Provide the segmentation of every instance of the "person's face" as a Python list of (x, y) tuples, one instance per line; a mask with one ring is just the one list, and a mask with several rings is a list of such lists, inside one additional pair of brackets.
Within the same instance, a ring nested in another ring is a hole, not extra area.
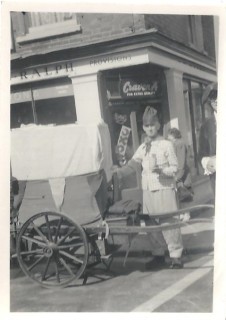
[(157, 122), (155, 124), (143, 125), (143, 129), (147, 135), (148, 137), (153, 138), (157, 136), (158, 135), (159, 125)]
[(174, 142), (176, 140), (174, 136), (170, 134), (168, 136), (168, 140), (172, 142)]
[(216, 111), (217, 113), (217, 99), (213, 100), (215, 99), (211, 99), (210, 101), (209, 99), (209, 102), (211, 106), (215, 113)]

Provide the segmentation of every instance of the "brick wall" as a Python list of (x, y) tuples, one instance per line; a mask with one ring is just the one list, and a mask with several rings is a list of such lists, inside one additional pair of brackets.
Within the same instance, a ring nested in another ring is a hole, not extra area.
[[(145, 25), (146, 29), (150, 28), (155, 27), (162, 33), (168, 37), (174, 40), (184, 44), (184, 45), (191, 46), (189, 35), (189, 21), (187, 15), (162, 15), (155, 14), (151, 15), (145, 15)], [(200, 50), (193, 46), (193, 48), (203, 53), (203, 50), (209, 56), (213, 58), (215, 57), (214, 34), (213, 16), (202, 16), (202, 28), (203, 32), (204, 48)]]
[[(184, 15), (163, 15), (155, 14), (151, 15), (133, 14), (111, 14), (89, 13), (77, 13), (77, 19), (78, 23), (81, 27), (81, 30), (75, 33), (65, 35), (60, 37), (45, 39), (19, 45), (17, 43), (17, 51), (25, 53), (34, 52), (38, 53), (44, 50), (62, 48), (68, 48), (74, 45), (81, 45), (109, 40), (141, 32), (149, 29), (155, 27), (162, 33), (168, 37), (185, 45), (189, 45), (188, 22), (188, 16)], [(208, 55), (214, 58), (214, 38), (212, 17), (207, 16), (202, 18), (204, 37), (204, 48)], [(13, 29), (17, 37), (27, 33), (28, 28), (24, 21), (24, 17), (22, 13), (14, 12), (12, 14)]]
[[(69, 47), (72, 45), (80, 45), (88, 43), (94, 43), (98, 41), (102, 41), (135, 33), (135, 32), (139, 32), (145, 29), (144, 23), (144, 19), (143, 15), (135, 14), (108, 14), (83, 13), (77, 14), (77, 20), (81, 27), (81, 31), (66, 36), (49, 39), (18, 45), (17, 46), (17, 52), (41, 51), (43, 49), (65, 47)], [(23, 35), (26, 31), (24, 25), (22, 13), (12, 13), (13, 29), (17, 36)]]

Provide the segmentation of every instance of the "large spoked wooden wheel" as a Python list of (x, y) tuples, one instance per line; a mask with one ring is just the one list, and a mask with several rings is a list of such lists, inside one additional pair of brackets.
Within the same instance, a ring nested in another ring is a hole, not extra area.
[(67, 217), (59, 213), (51, 212), (44, 212), (35, 215), (26, 221), (22, 227), (18, 236), (17, 243), (17, 254), (19, 263), (21, 268), (28, 277), (45, 287), (64, 287), (74, 280), (80, 278), (87, 265), (89, 253), (88, 243), (86, 234), (82, 227), (77, 224)]

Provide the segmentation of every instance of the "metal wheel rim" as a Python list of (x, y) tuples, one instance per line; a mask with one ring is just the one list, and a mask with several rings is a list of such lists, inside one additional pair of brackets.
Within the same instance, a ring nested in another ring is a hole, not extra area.
[[(26, 275), (34, 281), (47, 288), (54, 287), (64, 287), (73, 281), (81, 277), (87, 265), (89, 253), (88, 243), (86, 234), (83, 228), (66, 216), (55, 212), (43, 212), (35, 215), (28, 219), (23, 225), (18, 235), (16, 248), (18, 260), (21, 268)], [(55, 280), (48, 280), (47, 275), (48, 269), (50, 269), (50, 262), (55, 268), (55, 274), (52, 275)], [(45, 266), (39, 277), (32, 272), (35, 268), (40, 267), (44, 261)], [(22, 249), (23, 241), (26, 241), (31, 247), (30, 251)], [(36, 258), (32, 265), (24, 261), (30, 256), (32, 258)], [(34, 237), (29, 237), (25, 234), (30, 234), (28, 229), (32, 226), (33, 228)], [(74, 250), (82, 250), (81, 256), (76, 253), (71, 254), (70, 248)], [(47, 222), (42, 224), (40, 230), (40, 225), (35, 225), (35, 221), (42, 220)], [(57, 221), (57, 225), (58, 229), (53, 229), (51, 223)], [(61, 276), (64, 275), (67, 279), (61, 281), (60, 274), (60, 270), (62, 272)], [(63, 237), (60, 233), (62, 226), (65, 228)], [(71, 264), (78, 269), (74, 272), (71, 267)], [(42, 232), (44, 227), (46, 227), (47, 233)], [(33, 243), (38, 248), (32, 249)], [(68, 244), (68, 243), (69, 237), (73, 240)], [(37, 227), (41, 233), (39, 235)], [(52, 234), (53, 230), (57, 233)], [(53, 220), (49, 218), (55, 218)]]

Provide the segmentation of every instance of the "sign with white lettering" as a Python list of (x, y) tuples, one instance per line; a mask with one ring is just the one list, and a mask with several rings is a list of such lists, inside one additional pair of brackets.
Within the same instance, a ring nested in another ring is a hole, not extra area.
[(121, 79), (120, 84), (120, 93), (123, 98), (137, 98), (142, 97), (140, 98), (147, 97), (157, 97), (158, 95), (159, 88), (159, 84), (157, 80), (151, 80), (149, 81), (145, 79), (145, 80), (122, 79)]
[(117, 149), (117, 153), (122, 157), (126, 156), (125, 155), (126, 150), (130, 133), (132, 129), (126, 126), (122, 125), (122, 126), (119, 137), (116, 149)]

